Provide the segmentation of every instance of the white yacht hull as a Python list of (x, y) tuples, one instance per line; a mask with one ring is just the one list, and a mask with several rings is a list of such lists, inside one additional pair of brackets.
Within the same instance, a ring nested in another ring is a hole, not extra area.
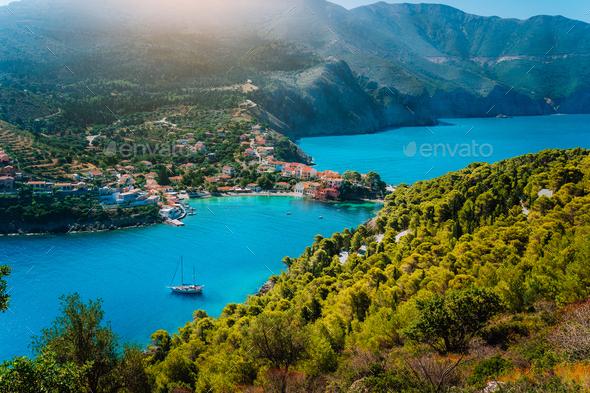
[(183, 286), (185, 287), (179, 286), (181, 287), (168, 287), (171, 291), (176, 293), (191, 294), (201, 294), (202, 292), (202, 286)]

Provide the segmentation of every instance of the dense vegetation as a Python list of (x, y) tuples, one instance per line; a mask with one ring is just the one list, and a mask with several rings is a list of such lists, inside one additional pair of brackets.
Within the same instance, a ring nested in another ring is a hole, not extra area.
[[(245, 304), (229, 304), (217, 320), (197, 311), (194, 319), (169, 339), (162, 331), (153, 336), (155, 347), (166, 336), (168, 356), (153, 356), (150, 373), (155, 374), (158, 388), (184, 383), (198, 391), (231, 390), (231, 386), (259, 384), (278, 391), (294, 391), (304, 384), (307, 390), (347, 391), (353, 383), (377, 391), (442, 391), (454, 385), (465, 389), (478, 388), (491, 378), (524, 375), (532, 366), (539, 385), (562, 384), (549, 378), (557, 367), (570, 367), (561, 363), (567, 356), (560, 345), (549, 346), (548, 336), (567, 314), (556, 314), (556, 310), (588, 298), (588, 254), (590, 161), (587, 150), (544, 151), (494, 164), (472, 164), (466, 169), (408, 187), (397, 187), (371, 229), (360, 225), (355, 231), (347, 230), (324, 239), (319, 235), (299, 258), (284, 258), (289, 270), (271, 278), (276, 287), (267, 295), (250, 297)], [(198, 369), (193, 378), (174, 381), (168, 369), (177, 365), (179, 357)], [(342, 248), (351, 249), (351, 257), (342, 265), (337, 255)], [(537, 388), (524, 381), (515, 381), (516, 389), (533, 391)], [(545, 186), (557, 192), (551, 199), (536, 193)], [(519, 198), (532, 210), (528, 217), (522, 214)], [(412, 231), (395, 243), (395, 236), (402, 228)], [(376, 233), (386, 234), (380, 244), (373, 240)], [(366, 253), (355, 254), (362, 244), (367, 245)], [(291, 347), (304, 348), (294, 357)], [(271, 334), (267, 330), (283, 325)]]
[(97, 193), (91, 191), (86, 194), (62, 197), (43, 193), (38, 194), (26, 186), (22, 186), (16, 195), (0, 195), (0, 222), (6, 225), (23, 223), (36, 226), (61, 221), (69, 221), (82, 223), (103, 222), (109, 220), (115, 221), (133, 217), (143, 217), (148, 220), (159, 220), (158, 207), (154, 205), (136, 207), (132, 209), (125, 209), (103, 210), (98, 202)]
[(35, 95), (31, 93), (9, 88), (0, 88), (0, 119), (9, 122), (22, 126), (37, 118), (50, 115), (57, 112), (57, 109)]
[[(505, 391), (526, 392), (577, 392), (590, 388), (586, 379), (590, 346), (586, 333), (590, 325), (590, 302), (586, 302), (590, 277), (588, 266), (590, 219), (590, 154), (582, 149), (567, 150), (549, 150), (491, 164), (472, 163), (466, 169), (409, 186), (401, 185), (387, 199), (386, 206), (370, 224), (333, 234), (330, 238), (316, 236), (312, 245), (296, 258), (284, 257), (287, 270), (270, 278), (275, 287), (265, 295), (249, 297), (244, 304), (228, 304), (217, 319), (195, 310), (194, 319), (172, 335), (161, 330), (153, 334), (148, 357), (144, 359), (145, 377), (152, 391), (165, 392), (179, 386), (198, 392), (256, 391), (256, 385), (267, 392), (321, 391), (326, 392), (444, 392), (454, 386), (457, 391), (476, 392), (491, 381)], [(58, 366), (72, 361), (79, 367), (91, 367), (88, 363), (66, 355), (46, 338), (38, 343), (56, 352)], [(537, 195), (544, 187), (556, 192), (551, 198)], [(343, 264), (338, 257), (343, 248), (351, 253)], [(3, 373), (19, 364), (21, 359), (5, 364)], [(51, 334), (52, 340), (64, 333), (55, 327)], [(403, 229), (410, 231), (396, 242), (395, 236)], [(131, 367), (133, 375), (143, 375), (143, 370)], [(521, 203), (531, 211), (526, 216)]]

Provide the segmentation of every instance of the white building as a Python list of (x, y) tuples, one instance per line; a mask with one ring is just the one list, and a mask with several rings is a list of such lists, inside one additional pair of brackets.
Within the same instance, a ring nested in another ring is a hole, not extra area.
[(248, 184), (246, 188), (248, 190), (250, 190), (254, 192), (261, 192), (262, 190), (262, 188), (258, 185), (255, 183), (250, 183), (252, 184)]
[(163, 217), (171, 220), (181, 216), (182, 212), (181, 208), (175, 207), (171, 207), (167, 206), (167, 207), (162, 208), (159, 213)]
[(224, 175), (231, 176), (233, 177), (235, 174), (235, 170), (234, 168), (229, 166), (225, 166), (224, 168), (223, 166), (222, 172)]

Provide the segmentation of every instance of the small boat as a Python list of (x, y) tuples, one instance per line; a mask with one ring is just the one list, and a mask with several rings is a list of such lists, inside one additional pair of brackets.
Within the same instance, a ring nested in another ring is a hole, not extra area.
[(288, 212), (287, 215), (291, 215), (291, 212)]
[(323, 219), (323, 216), (319, 216), (319, 219)]
[[(203, 289), (204, 285), (196, 285), (194, 281), (195, 280), (194, 267), (193, 268), (193, 285), (188, 284), (184, 284), (183, 275), (183, 260), (181, 255), (181, 262), (180, 260), (181, 270), (181, 285), (172, 287), (171, 286), (167, 286), (171, 291), (175, 293), (192, 294), (201, 294)], [(176, 270), (171, 283), (171, 285), (174, 280), (176, 274)], [(177, 268), (178, 270), (178, 265)]]

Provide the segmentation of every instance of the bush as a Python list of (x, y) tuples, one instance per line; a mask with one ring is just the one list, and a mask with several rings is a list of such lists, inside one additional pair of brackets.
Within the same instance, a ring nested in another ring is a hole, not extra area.
[(474, 369), (471, 376), (468, 380), (470, 384), (481, 387), (491, 378), (495, 378), (496, 379), (507, 371), (512, 368), (512, 364), (507, 360), (503, 358), (500, 354), (497, 354), (490, 358), (482, 360)]
[(458, 290), (450, 291), (447, 296), (436, 296), (429, 300), (416, 299), (416, 304), (419, 311), (419, 315), (408, 328), (404, 331), (408, 338), (428, 344), (441, 354), (452, 352), (466, 353), (469, 340), (485, 326), (492, 316), (500, 312), (502, 308), (499, 296), (489, 289), (481, 289), (473, 287), (466, 290)]
[(361, 383), (357, 383), (372, 392), (385, 392), (414, 393), (427, 393), (431, 391), (430, 388), (423, 384), (416, 375), (406, 368), (394, 368), (382, 374), (364, 378)]
[(508, 345), (515, 342), (522, 337), (528, 336), (530, 332), (528, 326), (524, 323), (520, 321), (514, 321), (504, 321), (483, 328), (480, 334), (481, 338), (489, 345), (496, 346), (503, 350), (508, 350)]

